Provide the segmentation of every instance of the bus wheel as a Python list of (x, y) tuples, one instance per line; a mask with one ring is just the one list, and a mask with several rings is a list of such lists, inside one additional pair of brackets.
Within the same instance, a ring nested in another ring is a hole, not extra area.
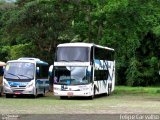
[(13, 98), (13, 94), (6, 94), (6, 98)]
[(0, 91), (0, 97), (1, 97), (3, 93), (1, 92), (3, 92), (3, 88), (1, 88)]
[(108, 84), (108, 95), (107, 93), (108, 97), (111, 93), (111, 84)]
[(37, 98), (38, 94), (37, 95), (37, 90), (36, 88), (36, 92), (33, 96), (33, 98)]
[(60, 96), (60, 100), (61, 98), (63, 100), (69, 98), (66, 96)]
[(44, 90), (43, 96), (45, 96), (45, 87)]
[(89, 100), (93, 100), (94, 99), (94, 95), (90, 96), (89, 95)]
[(88, 99), (93, 100), (95, 96), (95, 88), (94, 86), (93, 95), (88, 97), (90, 98)]

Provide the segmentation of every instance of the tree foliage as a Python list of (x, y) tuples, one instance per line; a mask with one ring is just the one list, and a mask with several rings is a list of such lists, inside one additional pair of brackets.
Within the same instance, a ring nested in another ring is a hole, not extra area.
[(89, 42), (111, 47), (115, 49), (116, 68), (117, 80), (117, 84), (136, 86), (140, 85), (141, 86), (160, 84), (158, 72), (160, 69), (160, 1), (156, 0), (92, 0), (19, 0), (15, 3), (0, 2), (0, 55), (1, 53), (0, 59), (4, 61), (26, 56), (33, 57), (38, 57), (52, 63), (56, 45), (60, 43), (69, 42)]

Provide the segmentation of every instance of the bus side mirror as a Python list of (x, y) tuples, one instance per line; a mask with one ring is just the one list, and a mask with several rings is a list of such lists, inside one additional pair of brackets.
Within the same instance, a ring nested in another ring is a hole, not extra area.
[(39, 77), (40, 71), (39, 67), (36, 67), (36, 73)]
[(49, 77), (52, 77), (53, 66), (52, 64), (49, 68), (49, 72), (48, 75), (49, 73)]
[(6, 66), (3, 66), (2, 74), (3, 73), (4, 75), (5, 67)]
[(3, 66), (3, 68), (2, 72), (4, 73), (5, 69), (5, 66)]

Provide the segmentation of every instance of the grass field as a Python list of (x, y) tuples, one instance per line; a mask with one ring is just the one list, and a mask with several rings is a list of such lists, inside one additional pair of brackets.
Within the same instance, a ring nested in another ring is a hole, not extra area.
[(21, 97), (11, 98), (7, 98), (7, 100), (4, 96), (0, 97), (0, 113), (3, 114), (72, 114), (70, 113), (77, 114), (123, 114), (128, 113), (133, 114), (131, 113), (138, 114), (151, 114), (151, 113), (155, 114), (159, 114), (160, 112), (160, 88), (156, 87), (131, 87), (117, 86), (113, 94), (110, 96), (95, 96), (97, 97), (93, 100), (89, 100), (84, 98), (73, 98), (65, 100), (61, 100), (57, 97), (53, 96), (52, 93), (48, 93), (45, 97), (40, 97), (35, 99), (33, 98)]

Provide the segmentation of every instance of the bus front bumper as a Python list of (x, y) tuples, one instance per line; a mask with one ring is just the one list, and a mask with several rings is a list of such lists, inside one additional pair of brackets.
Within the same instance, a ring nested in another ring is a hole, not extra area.
[(4, 87), (3, 90), (4, 93), (7, 94), (13, 94), (17, 95), (24, 94), (34, 94), (34, 89), (32, 88), (33, 89), (20, 88), (16, 88)]
[(70, 97), (75, 96), (83, 96), (81, 97), (85, 96), (83, 97), (87, 96), (85, 97), (90, 96), (92, 96), (91, 91), (54, 91), (54, 96), (66, 96)]

